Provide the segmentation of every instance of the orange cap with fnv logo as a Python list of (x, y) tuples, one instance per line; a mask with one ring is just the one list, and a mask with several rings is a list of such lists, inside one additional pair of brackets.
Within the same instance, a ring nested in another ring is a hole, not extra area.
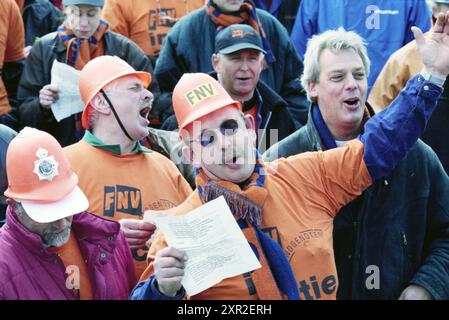
[(233, 105), (240, 110), (242, 110), (242, 106), (240, 102), (233, 100), (228, 93), (215, 78), (203, 73), (186, 73), (181, 78), (173, 90), (172, 102), (176, 117), (179, 125), (179, 129), (182, 129), (196, 120), (202, 117), (226, 106)]
[(82, 125), (84, 129), (89, 129), (88, 116), (91, 101), (96, 94), (109, 83), (121, 77), (129, 75), (136, 75), (144, 82), (144, 86), (148, 87), (151, 81), (151, 74), (147, 72), (137, 71), (126, 62), (118, 57), (105, 55), (95, 58), (88, 62), (80, 72), (79, 81), (79, 87), (81, 98), (85, 106), (82, 116)]

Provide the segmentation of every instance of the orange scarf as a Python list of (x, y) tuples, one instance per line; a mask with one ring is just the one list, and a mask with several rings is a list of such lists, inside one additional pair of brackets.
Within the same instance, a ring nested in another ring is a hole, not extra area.
[(58, 36), (67, 48), (66, 63), (78, 70), (81, 70), (91, 59), (104, 55), (104, 48), (103, 35), (109, 31), (109, 26), (107, 22), (100, 20), (100, 24), (94, 34), (88, 39), (82, 39), (78, 38), (73, 34), (73, 30), (69, 27), (69, 23), (66, 19), (63, 24), (58, 29)]
[(243, 274), (245, 281), (252, 284), (260, 299), (266, 300), (295, 299), (299, 299), (296, 282), (290, 265), (281, 247), (259, 229), (262, 223), (262, 214), (264, 204), (268, 195), (268, 191), (265, 187), (265, 174), (262, 162), (259, 155), (257, 155), (257, 162), (253, 173), (243, 187), (228, 181), (223, 180), (219, 181), (209, 179), (202, 169), (196, 171), (196, 183), (198, 192), (203, 203), (206, 203), (223, 195), (244, 235), (250, 244), (262, 267), (250, 273)]

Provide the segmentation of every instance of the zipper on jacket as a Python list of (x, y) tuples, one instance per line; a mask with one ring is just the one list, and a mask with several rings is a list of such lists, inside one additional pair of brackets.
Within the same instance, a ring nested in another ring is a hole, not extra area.
[(401, 232), (403, 244), (406, 249), (408, 243), (407, 240), (406, 236), (404, 232)]

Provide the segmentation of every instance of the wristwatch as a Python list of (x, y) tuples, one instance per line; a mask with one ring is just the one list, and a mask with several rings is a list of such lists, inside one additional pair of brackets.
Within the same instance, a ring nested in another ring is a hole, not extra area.
[(437, 76), (428, 72), (423, 72), (425, 71), (421, 72), (422, 77), (427, 81), (440, 87), (443, 87), (446, 80), (446, 78), (443, 78), (439, 76)]

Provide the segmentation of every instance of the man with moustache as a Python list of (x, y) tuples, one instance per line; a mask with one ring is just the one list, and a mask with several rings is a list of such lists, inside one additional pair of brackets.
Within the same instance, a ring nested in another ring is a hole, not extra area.
[(79, 81), (80, 95), (85, 106), (81, 119), (83, 127), (86, 131), (82, 140), (64, 149), (73, 169), (79, 176), (79, 185), (89, 200), (89, 211), (104, 218), (120, 222), (135, 260), (137, 277), (141, 274), (146, 266), (147, 241), (155, 229), (154, 225), (143, 220), (145, 210), (166, 210), (181, 204), (193, 190), (173, 163), (164, 156), (141, 145), (140, 141), (148, 136), (149, 115), (152, 106), (153, 94), (146, 89), (151, 81), (151, 73), (137, 71), (122, 59), (110, 56), (100, 56), (88, 62), (81, 72)]
[(49, 133), (26, 127), (10, 143), (7, 153), (6, 165), (8, 180), (8, 188), (5, 192), (8, 205), (6, 223), (0, 230), (0, 300), (83, 300), (126, 299), (136, 280), (132, 258), (119, 223), (105, 220), (85, 211), (88, 206), (87, 198), (77, 185), (78, 177), (71, 169), (59, 143)]

